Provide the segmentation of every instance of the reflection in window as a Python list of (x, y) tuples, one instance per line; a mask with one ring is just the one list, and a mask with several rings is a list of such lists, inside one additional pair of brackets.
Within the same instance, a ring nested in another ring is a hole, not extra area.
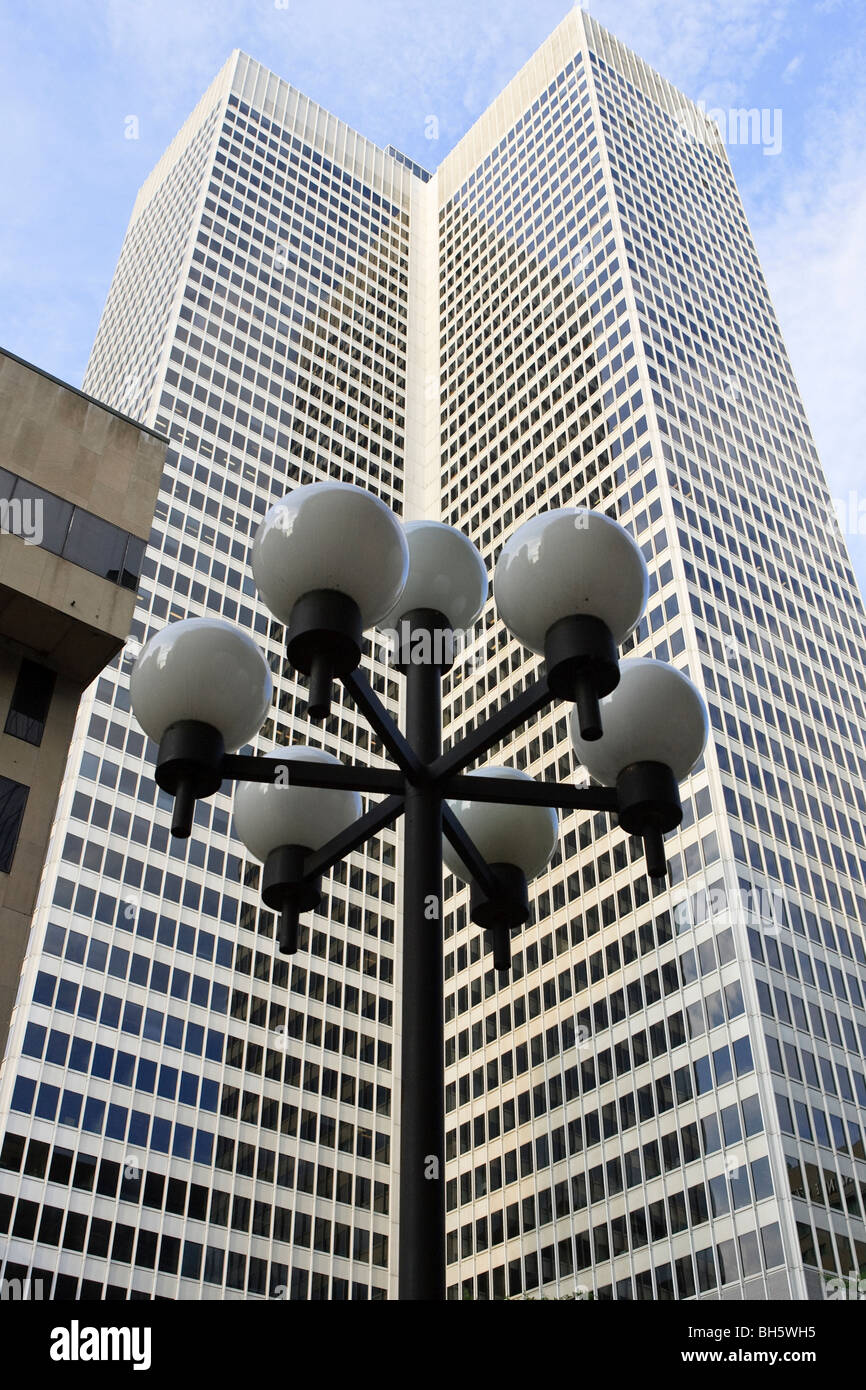
[(0, 775), (0, 872), (10, 873), (29, 790), (29, 787)]
[(106, 521), (77, 507), (73, 514), (63, 551), (64, 558), (116, 583), (119, 579), (128, 535)]
[(39, 546), (56, 554), (61, 554), (74, 508), (72, 504), (61, 499), (25, 479), (18, 477), (12, 490), (12, 495), (17, 502), (31, 501), (34, 505), (38, 528), (37, 533)]

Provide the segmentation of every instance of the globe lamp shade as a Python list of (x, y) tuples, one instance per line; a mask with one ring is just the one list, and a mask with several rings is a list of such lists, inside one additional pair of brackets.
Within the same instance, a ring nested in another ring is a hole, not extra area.
[(274, 779), (268, 783), (241, 782), (236, 786), (234, 806), (234, 830), (252, 856), (263, 863), (261, 890), (263, 901), (278, 914), (277, 939), (280, 952), (291, 956), (299, 947), (299, 914), (316, 909), (321, 899), (319, 878), (310, 879), (305, 872), (306, 855), (319, 849), (360, 817), (362, 808), (361, 796), (349, 790), (292, 785), (291, 762), (300, 760), (339, 765), (339, 759), (317, 748), (296, 745), (272, 749), (265, 757), (286, 766), (274, 769)]
[(581, 736), (587, 741), (597, 740), (603, 732), (599, 700), (615, 688), (619, 677), (617, 647), (639, 621), (648, 596), (648, 576), (642, 552), (626, 530), (602, 512), (581, 508), (547, 511), (526, 522), (504, 546), (494, 574), (494, 592), (501, 617), (514, 635), (531, 650), (544, 653), (549, 688), (556, 697), (574, 702)]
[(604, 733), (598, 741), (588, 742), (581, 735), (575, 710), (571, 717), (571, 732), (576, 754), (591, 775), (605, 785), (616, 787), (619, 823), (627, 833), (643, 837), (648, 875), (655, 879), (664, 879), (667, 870), (662, 836), (680, 824), (683, 816), (678, 784), (686, 778), (702, 756), (708, 734), (708, 720), (703, 698), (688, 677), (669, 664), (647, 658), (632, 658), (620, 663), (620, 684), (601, 704)]
[(648, 594), (648, 574), (641, 550), (626, 530), (602, 512), (580, 508), (545, 511), (522, 525), (502, 548), (494, 573), (494, 595), (500, 616), (514, 636), (532, 651), (543, 653), (548, 632), (561, 619), (585, 615), (604, 622), (617, 646), (635, 628), (644, 610)]
[(408, 546), (409, 562), (407, 581), (397, 601), (378, 623), (381, 629), (395, 629), (407, 614), (416, 610), (430, 610), (443, 616), (453, 630), (465, 630), (475, 622), (487, 598), (488, 580), (481, 555), (466, 535), (458, 529), (439, 522), (423, 520), (405, 523), (403, 528)]
[(149, 640), (134, 663), (130, 678), (130, 700), (136, 719), (149, 737), (159, 744), (169, 726), (191, 720), (219, 731), (226, 751), (233, 752), (259, 732), (271, 702), (273, 690), (270, 668), (261, 650), (243, 630), (217, 618), (193, 618), (169, 624)]
[[(558, 818), (553, 808), (480, 801), (459, 800), (447, 803), (487, 863), (512, 865), (521, 871), (527, 880), (535, 878), (545, 867), (555, 851), (558, 833)], [(526, 773), (512, 767), (485, 767), (476, 775), (494, 778), (533, 781)], [(461, 880), (468, 881), (468, 871), (452, 846), (446, 841), (442, 849), (446, 865)]]
[(270, 508), (257, 529), (252, 548), (252, 568), (256, 585), (267, 606), (281, 622), (289, 625), (296, 602), (312, 592), (325, 591), (342, 594), (358, 605), (362, 630), (372, 627), (396, 604), (408, 574), (408, 548), (401, 524), (388, 507), (375, 495), (354, 485), (330, 481), (297, 487)]
[(571, 735), (576, 755), (591, 776), (604, 785), (613, 786), (623, 769), (637, 763), (660, 763), (669, 768), (677, 782), (682, 782), (701, 758), (708, 735), (707, 711), (702, 696), (688, 677), (669, 664), (648, 658), (630, 658), (620, 662), (620, 683), (601, 703), (604, 731), (599, 740), (588, 743), (581, 738), (574, 711), (571, 716)]
[(272, 852), (286, 845), (298, 845), (314, 852), (361, 817), (361, 796), (354, 791), (291, 785), (291, 762), (298, 759), (340, 765), (336, 757), (315, 747), (294, 745), (290, 747), (278, 747), (268, 752), (267, 758), (289, 765), (287, 779), (275, 777), (273, 782), (238, 782), (234, 798), (234, 827), (236, 833), (253, 857), (264, 863)]

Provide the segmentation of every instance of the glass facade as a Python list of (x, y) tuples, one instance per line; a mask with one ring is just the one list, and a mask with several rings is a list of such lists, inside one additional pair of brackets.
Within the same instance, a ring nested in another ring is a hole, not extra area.
[[(259, 871), (231, 835), (229, 796), (198, 805), (191, 840), (170, 842), (168, 801), (152, 781), (154, 752), (128, 711), (130, 656), (166, 621), (214, 612), (254, 632), (274, 671), (275, 709), (256, 743), (313, 742), (348, 760), (381, 761), (381, 746), (342, 702), (321, 729), (304, 720), (304, 696), (285, 665), (283, 631), (257, 600), (247, 562), (251, 536), (269, 504), (292, 486), (334, 476), (372, 489), (400, 515), (435, 515), (469, 534), (492, 570), (502, 542), (535, 511), (572, 504), (603, 508), (633, 531), (652, 574), (648, 612), (624, 652), (671, 660), (704, 689), (713, 728), (705, 757), (683, 789), (684, 823), (668, 840), (670, 879), (661, 886), (645, 878), (641, 847), (599, 815), (566, 814), (555, 859), (530, 889), (534, 911), (503, 986), (468, 919), (468, 890), (445, 879), (448, 1297), (587, 1296), (604, 1299), (821, 1298), (826, 1280), (866, 1266), (864, 847), (863, 609), (843, 544), (829, 525), (831, 503), (723, 147), (682, 127), (686, 100), (580, 11), (572, 12), (434, 174), (370, 143), (241, 53), (233, 55), (139, 194), (92, 355), (84, 389), (168, 434), (172, 443), (141, 576), (132, 643), (83, 700), (1, 1079), (0, 1216), (7, 1277), (43, 1278), (56, 1298), (383, 1298), (394, 1294), (399, 872), (397, 834), (388, 830), (332, 874), (293, 960), (276, 953), (273, 916), (259, 907)], [(445, 738), (452, 741), (530, 681), (538, 665), (496, 622), (492, 600), (445, 683)], [(577, 777), (563, 709), (554, 708), (490, 755), (539, 775)], [(374, 688), (395, 712), (400, 690), (378, 644), (367, 647)]]

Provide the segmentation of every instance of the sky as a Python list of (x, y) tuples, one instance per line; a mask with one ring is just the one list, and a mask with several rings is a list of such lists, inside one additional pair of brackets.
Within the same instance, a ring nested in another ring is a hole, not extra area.
[[(238, 46), (380, 145), (391, 143), (433, 169), (568, 12), (566, 0), (213, 0), (0, 0), (0, 345), (79, 386), (137, 190), (228, 55)], [(862, 590), (866, 584), (866, 0), (588, 0), (591, 14), (690, 97), (721, 113), (744, 107), (765, 111), (766, 139), (756, 144), (729, 143), (728, 152), (834, 499), (844, 504), (846, 538)]]

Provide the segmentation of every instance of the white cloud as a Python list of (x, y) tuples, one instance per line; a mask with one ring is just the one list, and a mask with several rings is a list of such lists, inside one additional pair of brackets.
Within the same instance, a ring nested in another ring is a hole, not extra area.
[(761, 67), (766, 57), (788, 39), (797, 5), (791, 0), (727, 0), (723, 5), (716, 0), (691, 0), (683, 4), (660, 4), (655, 0), (599, 0), (591, 5), (591, 13), (614, 34), (670, 80), (692, 96), (705, 87), (709, 105), (715, 100), (714, 84), (735, 84), (743, 90)]
[(798, 54), (789, 61), (782, 73), (782, 82), (791, 83), (803, 64), (803, 54)]

